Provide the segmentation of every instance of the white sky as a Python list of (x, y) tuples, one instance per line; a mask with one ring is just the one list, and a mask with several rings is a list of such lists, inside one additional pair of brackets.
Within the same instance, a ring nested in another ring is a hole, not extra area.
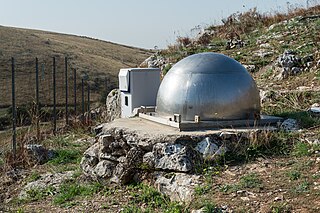
[(43, 30), (79, 35), (87, 36), (132, 46), (147, 48), (152, 48), (156, 46), (163, 48), (169, 44), (174, 43), (176, 36), (191, 36), (191, 29), (198, 25), (205, 26), (212, 24), (219, 23), (221, 19), (237, 11), (245, 11), (256, 6), (259, 12), (264, 12), (287, 11), (288, 3), (292, 6), (301, 6), (306, 7), (308, 1), (310, 5), (320, 3), (320, 0), (208, 0), (160, 0), (156, 1), (148, 0), (52, 0), (0, 0), (0, 25)]

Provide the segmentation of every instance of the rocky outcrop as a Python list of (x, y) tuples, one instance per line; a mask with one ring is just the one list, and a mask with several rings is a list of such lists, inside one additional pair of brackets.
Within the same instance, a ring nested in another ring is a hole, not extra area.
[(139, 67), (156, 68), (160, 68), (162, 70), (169, 64), (169, 60), (165, 58), (157, 53), (145, 59), (145, 61), (141, 63)]
[(286, 50), (278, 59), (277, 63), (281, 68), (282, 66), (282, 72), (280, 73), (278, 78), (286, 78), (290, 75), (295, 75), (301, 72), (301, 69), (299, 68), (301, 63), (301, 59), (297, 56), (296, 55), (294, 51), (290, 50)]
[(229, 40), (228, 40), (226, 44), (226, 48), (227, 50), (231, 49), (238, 48), (238, 49), (244, 47), (245, 45), (245, 44), (242, 40), (238, 39), (231, 39)]
[(106, 121), (109, 122), (121, 117), (121, 107), (120, 90), (118, 89), (113, 89), (108, 95), (106, 101), (106, 106), (107, 110), (106, 111), (106, 115), (104, 115)]
[(27, 184), (21, 191), (19, 195), (19, 199), (28, 199), (30, 195), (32, 196), (33, 195), (29, 192), (36, 191), (43, 191), (49, 187), (51, 188), (51, 192), (53, 193), (57, 191), (60, 187), (61, 184), (68, 180), (72, 180), (74, 173), (73, 171), (66, 171), (68, 172), (54, 173), (55, 174), (50, 173), (44, 174), (40, 176), (38, 180), (33, 181)]

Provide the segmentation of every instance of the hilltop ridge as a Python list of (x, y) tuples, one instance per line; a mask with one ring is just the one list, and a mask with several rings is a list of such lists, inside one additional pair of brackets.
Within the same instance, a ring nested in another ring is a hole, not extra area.
[[(111, 89), (117, 87), (117, 74), (120, 68), (129, 67), (136, 67), (146, 58), (151, 54), (151, 51), (142, 48), (138, 48), (87, 37), (36, 30), (0, 26), (0, 89), (3, 91), (8, 90), (8, 84), (6, 79), (10, 79), (10, 58), (15, 57), (17, 65), (17, 76), (16, 74), (18, 89), (17, 94), (26, 97), (33, 96), (33, 91), (24, 86), (27, 80), (29, 86), (34, 84), (34, 61), (37, 56), (41, 64), (44, 64), (45, 71), (48, 76), (51, 71), (52, 59), (53, 56), (57, 57), (57, 61), (58, 71), (61, 71), (57, 75), (58, 88), (61, 88), (60, 79), (64, 76), (59, 74), (64, 68), (64, 57), (68, 57), (70, 69), (77, 69), (79, 76), (86, 72), (91, 78), (93, 86), (101, 87), (97, 89), (100, 93), (102, 89), (101, 85), (107, 77), (108, 81), (108, 88)], [(10, 98), (7, 94), (0, 93), (0, 97), (1, 101), (0, 105), (9, 103)]]

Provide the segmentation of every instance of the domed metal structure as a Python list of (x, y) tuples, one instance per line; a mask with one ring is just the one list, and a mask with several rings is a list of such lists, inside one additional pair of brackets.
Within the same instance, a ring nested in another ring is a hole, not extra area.
[(258, 90), (254, 80), (243, 66), (235, 60), (222, 54), (212, 53), (201, 53), (187, 57), (180, 61), (172, 67), (162, 81), (158, 91), (157, 97), (156, 112), (161, 116), (171, 116), (175, 114), (181, 114), (181, 121), (193, 121), (196, 115), (200, 117), (202, 121), (249, 119), (253, 119), (260, 115), (260, 98)]

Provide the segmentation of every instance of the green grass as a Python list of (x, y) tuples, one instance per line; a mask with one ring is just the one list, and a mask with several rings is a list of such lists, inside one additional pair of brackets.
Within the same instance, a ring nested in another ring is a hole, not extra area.
[(76, 197), (83, 196), (90, 196), (97, 193), (97, 192), (103, 188), (103, 186), (99, 183), (95, 183), (86, 185), (82, 184), (74, 183), (66, 183), (62, 185), (61, 186), (58, 194), (54, 197), (53, 202), (55, 204), (61, 205), (74, 200)]
[(202, 186), (196, 186), (195, 189), (195, 194), (198, 195), (202, 195), (206, 194), (211, 190), (212, 186), (210, 185), (206, 185)]
[(82, 157), (82, 152), (79, 150), (61, 149), (56, 151), (55, 152), (55, 157), (48, 162), (49, 163), (58, 166), (58, 165), (69, 164), (75, 164), (79, 163)]
[(259, 178), (255, 173), (250, 173), (250, 174), (242, 176), (240, 179), (239, 183), (239, 187), (242, 188), (261, 188), (263, 187), (262, 182)]
[(239, 190), (246, 189), (259, 189), (263, 188), (263, 186), (262, 182), (258, 176), (254, 173), (250, 173), (241, 177), (240, 178), (239, 182), (235, 184), (226, 184), (222, 185), (219, 187), (219, 191), (224, 193), (228, 194), (231, 192), (235, 192)]
[(234, 192), (238, 190), (239, 188), (237, 184), (225, 184), (219, 187), (219, 191), (225, 193)]
[(305, 193), (309, 193), (310, 189), (310, 183), (306, 181), (303, 181), (303, 182), (293, 188), (292, 191), (297, 194)]
[(290, 170), (292, 171), (288, 171), (287, 174), (287, 175), (290, 179), (291, 180), (297, 180), (301, 177), (301, 173), (300, 172), (295, 170)]
[(131, 196), (133, 196), (133, 199), (128, 206), (125, 206), (125, 212), (137, 212), (136, 206), (145, 205), (147, 210), (144, 212), (152, 212), (160, 210), (162, 210), (162, 212), (178, 213), (183, 212), (183, 206), (180, 204), (175, 202), (171, 202), (168, 197), (165, 196), (158, 191), (152, 187), (142, 184), (139, 184), (135, 185), (129, 185), (127, 189), (134, 190), (131, 192)]
[(318, 118), (312, 117), (308, 112), (304, 111), (285, 111), (287, 112), (282, 112), (274, 115), (287, 118), (292, 118), (297, 120), (299, 124), (300, 127), (304, 128), (308, 128), (313, 127), (319, 125), (320, 125), (320, 119)]
[(305, 143), (301, 142), (295, 143), (292, 151), (292, 155), (298, 157), (308, 156), (310, 155), (309, 150), (309, 145)]
[(223, 212), (218, 210), (217, 211), (216, 205), (212, 203), (208, 202), (205, 202), (204, 206), (203, 207), (203, 212), (206, 213), (216, 213)]
[(289, 213), (291, 212), (291, 208), (288, 204), (287, 202), (281, 202), (277, 203), (274, 203), (272, 204), (270, 209), (271, 213)]
[(43, 189), (33, 189), (29, 190), (26, 192), (27, 194), (26, 198), (24, 200), (20, 200), (20, 202), (24, 203), (25, 202), (29, 202), (40, 201), (44, 199), (48, 196), (50, 195), (54, 195), (56, 192), (56, 188), (52, 187), (54, 186), (50, 186)]
[(37, 180), (40, 179), (41, 175), (36, 171), (33, 171), (29, 176), (28, 178), (29, 182), (32, 182)]

